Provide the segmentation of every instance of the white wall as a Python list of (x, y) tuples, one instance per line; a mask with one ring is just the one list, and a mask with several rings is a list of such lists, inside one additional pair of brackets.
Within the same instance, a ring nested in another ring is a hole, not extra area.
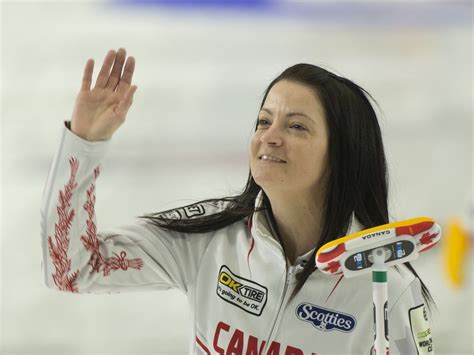
[[(341, 18), (313, 20), (309, 17), (223, 12), (182, 12), (159, 8), (143, 11), (92, 2), (57, 2), (1, 2), (2, 168), (2, 264), (1, 353), (93, 354), (186, 353), (188, 347), (189, 317), (185, 296), (175, 291), (113, 295), (70, 295), (57, 293), (44, 287), (42, 281), (39, 225), (41, 196), (51, 160), (57, 146), (63, 120), (70, 118), (86, 59), (95, 58), (94, 81), (107, 49), (125, 47), (137, 61), (135, 80), (138, 90), (127, 121), (115, 135), (98, 184), (96, 211), (100, 228), (131, 222), (134, 216), (183, 204), (193, 200), (233, 193), (241, 189), (247, 176), (247, 146), (263, 91), (271, 79), (288, 66), (298, 62), (319, 64), (357, 82), (374, 96), (382, 109), (381, 120), (391, 177), (391, 209), (394, 220), (426, 214), (443, 224), (451, 217), (461, 213), (467, 192), (472, 186), (472, 36), (470, 24), (456, 22), (457, 11), (448, 19), (404, 23), (403, 18), (386, 24), (349, 20), (346, 26)], [(440, 310), (433, 323), (437, 353), (463, 354), (472, 353), (472, 275), (463, 291), (453, 291), (443, 277), (442, 259), (439, 248), (425, 254), (415, 264), (431, 290)]]

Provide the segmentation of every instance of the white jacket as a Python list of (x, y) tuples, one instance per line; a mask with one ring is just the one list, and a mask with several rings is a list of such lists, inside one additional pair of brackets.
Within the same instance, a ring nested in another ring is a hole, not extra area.
[[(251, 221), (242, 220), (222, 229), (202, 234), (187, 234), (163, 230), (139, 219), (133, 224), (106, 230), (97, 229), (95, 213), (95, 183), (100, 173), (100, 164), (106, 154), (110, 141), (88, 142), (75, 135), (64, 125), (60, 144), (52, 163), (43, 195), (41, 215), (44, 277), (47, 286), (61, 291), (83, 293), (103, 293), (177, 288), (186, 294), (192, 311), (193, 335), (190, 341), (190, 354), (370, 354), (373, 341), (373, 315), (371, 274), (348, 279), (340, 276), (327, 275), (315, 270), (295, 298), (289, 302), (289, 297), (295, 285), (295, 277), (311, 254), (311, 250), (296, 259), (295, 265), (290, 265), (279, 242), (271, 233), (265, 212), (254, 213)], [(399, 271), (389, 270), (389, 333), (391, 354), (423, 354), (432, 352), (431, 336), (419, 282), (404, 266)], [(172, 211), (168, 215), (178, 218), (189, 218), (215, 212), (219, 206), (197, 204)], [(348, 234), (362, 229), (355, 220)], [(260, 193), (255, 205), (262, 203)]]

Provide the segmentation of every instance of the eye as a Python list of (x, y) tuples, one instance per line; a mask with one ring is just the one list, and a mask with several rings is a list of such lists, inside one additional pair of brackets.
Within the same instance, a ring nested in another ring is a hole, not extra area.
[(264, 118), (260, 118), (259, 120), (258, 118), (258, 126), (266, 125), (270, 123), (269, 120), (268, 120)]
[(305, 130), (307, 129), (303, 126), (299, 124), (293, 124), (289, 127), (294, 128), (298, 130)]

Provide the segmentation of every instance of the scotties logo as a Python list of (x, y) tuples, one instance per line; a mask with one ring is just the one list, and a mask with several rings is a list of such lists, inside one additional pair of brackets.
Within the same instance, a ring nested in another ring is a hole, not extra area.
[(296, 316), (301, 320), (311, 323), (317, 330), (328, 331), (336, 330), (344, 332), (349, 332), (353, 331), (357, 323), (354, 317), (348, 314), (327, 309), (308, 303), (301, 303), (296, 310)]

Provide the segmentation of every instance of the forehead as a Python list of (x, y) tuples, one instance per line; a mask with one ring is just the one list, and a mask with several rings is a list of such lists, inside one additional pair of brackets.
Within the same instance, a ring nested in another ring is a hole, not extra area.
[(303, 110), (307, 114), (317, 116), (323, 115), (324, 110), (322, 105), (314, 90), (302, 84), (285, 80), (282, 80), (275, 84), (270, 90), (264, 103), (263, 107), (276, 110), (289, 111)]

